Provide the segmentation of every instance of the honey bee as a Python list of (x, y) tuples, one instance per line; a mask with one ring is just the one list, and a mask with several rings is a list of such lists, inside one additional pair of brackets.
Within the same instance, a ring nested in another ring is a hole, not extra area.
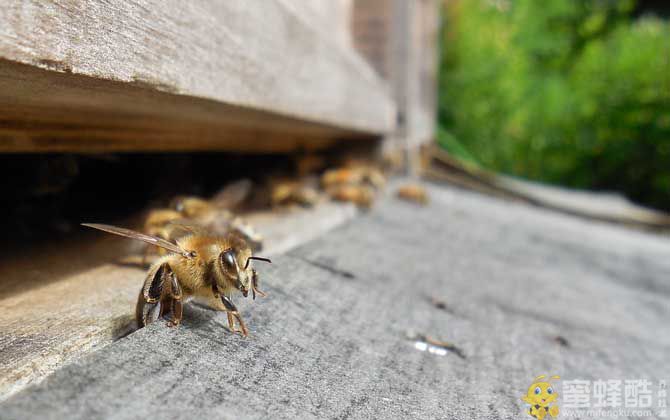
[(358, 163), (354, 162), (345, 167), (331, 169), (325, 172), (320, 179), (324, 189), (336, 185), (349, 184), (368, 185), (377, 190), (382, 189), (386, 182), (384, 175), (378, 168), (370, 164)]
[[(229, 328), (234, 332), (239, 332), (244, 336), (248, 336), (248, 330), (232, 300), (233, 293), (238, 290), (246, 298), (251, 291), (253, 300), (257, 295), (265, 297), (265, 293), (258, 289), (258, 274), (250, 264), (253, 259), (271, 263), (269, 259), (252, 255), (251, 249), (244, 239), (233, 233), (223, 236), (212, 235), (198, 227), (191, 227), (192, 233), (173, 242), (127, 229), (108, 225), (83, 223), (85, 226), (144, 242), (166, 250), (170, 253), (160, 258), (149, 268), (146, 279), (140, 291), (136, 308), (137, 326), (142, 327), (161, 318), (169, 318), (169, 326), (178, 326), (182, 319), (182, 311), (183, 303), (192, 297), (219, 300), (227, 313)], [(239, 325), (239, 330), (235, 328), (235, 319)]]
[(326, 190), (332, 199), (339, 201), (351, 202), (362, 208), (368, 209), (372, 207), (375, 195), (373, 190), (369, 187), (364, 185), (351, 185), (345, 184), (343, 185), (337, 185), (330, 187)]
[(270, 197), (271, 205), (274, 208), (291, 204), (297, 204), (304, 207), (312, 207), (319, 201), (319, 193), (306, 182), (304, 180), (282, 179), (272, 181)]
[(322, 186), (328, 195), (333, 199), (339, 201), (349, 201), (354, 203), (363, 208), (370, 208), (374, 201), (377, 192), (381, 190), (384, 186), (386, 181), (384, 175), (378, 168), (371, 164), (363, 162), (351, 161), (347, 166), (328, 170), (321, 177), (321, 182)]
[(170, 232), (168, 227), (170, 223), (183, 219), (182, 214), (172, 209), (154, 209), (147, 214), (144, 223), (144, 232), (151, 236), (156, 236), (165, 239), (169, 239)]
[(182, 217), (189, 218), (194, 218), (206, 214), (219, 207), (223, 208), (217, 204), (196, 196), (177, 196), (170, 202), (170, 208), (179, 213)]
[(409, 184), (402, 186), (398, 189), (397, 194), (398, 197), (404, 200), (413, 202), (417, 203), (421, 205), (427, 205), (429, 201), (429, 198), (425, 188), (417, 184)]
[[(170, 242), (176, 241), (182, 232), (181, 226), (185, 224), (204, 226), (218, 232), (235, 232), (242, 236), (251, 246), (253, 250), (261, 250), (263, 238), (252, 226), (243, 219), (233, 214), (230, 210), (241, 204), (249, 195), (252, 185), (251, 181), (243, 179), (230, 184), (209, 200), (194, 196), (177, 196), (170, 202), (170, 208), (162, 208), (151, 210), (145, 218), (143, 231), (150, 236), (156, 236)], [(159, 249), (158, 255), (165, 255), (164, 250)], [(144, 259), (146, 260), (147, 248)]]
[(249, 197), (252, 191), (253, 183), (250, 179), (241, 179), (236, 181), (229, 183), (217, 193), (208, 200), (195, 196), (177, 196), (171, 202), (170, 207), (179, 212), (184, 216), (189, 218), (198, 216), (209, 211), (213, 208), (233, 210), (243, 204)]

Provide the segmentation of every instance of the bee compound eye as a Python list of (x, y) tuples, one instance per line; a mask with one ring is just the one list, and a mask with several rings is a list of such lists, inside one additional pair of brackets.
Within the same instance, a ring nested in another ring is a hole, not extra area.
[(536, 387), (534, 391), (536, 395), (539, 395), (541, 393), (541, 389), (540, 387)]
[(221, 259), (224, 266), (229, 269), (234, 270), (236, 265), (235, 260), (234, 254), (232, 250), (226, 250), (228, 251), (224, 251), (221, 255)]

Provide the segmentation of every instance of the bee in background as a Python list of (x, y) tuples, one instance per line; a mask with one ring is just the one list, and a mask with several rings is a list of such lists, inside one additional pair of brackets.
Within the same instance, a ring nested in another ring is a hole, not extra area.
[(330, 187), (326, 190), (328, 194), (333, 200), (347, 202), (351, 202), (362, 208), (368, 209), (371, 208), (375, 197), (375, 192), (369, 186), (351, 185), (343, 184), (345, 185), (335, 185)]
[[(241, 179), (228, 184), (208, 200), (204, 200), (197, 197), (178, 197), (171, 202), (174, 209), (181, 212), (189, 217), (195, 217), (202, 211), (208, 211), (211, 206), (222, 209), (235, 210), (243, 205), (250, 195), (253, 187), (253, 182), (248, 179)], [(189, 200), (189, 198), (195, 198), (195, 200)]]
[(338, 201), (349, 201), (354, 203), (363, 208), (370, 208), (374, 201), (377, 192), (382, 190), (385, 185), (386, 180), (382, 172), (377, 167), (370, 163), (366, 162), (350, 161), (347, 166), (326, 171), (321, 178), (322, 187), (331, 198)]
[[(154, 209), (148, 212), (144, 220), (142, 231), (148, 235), (157, 237), (169, 241), (171, 238), (172, 223), (183, 219), (182, 214), (172, 209), (163, 208), (159, 209)], [(141, 265), (145, 266), (153, 250), (150, 245), (146, 245), (142, 253)], [(166, 254), (165, 249), (159, 247), (156, 251), (159, 257)]]
[(191, 219), (197, 219), (206, 222), (215, 217), (217, 212), (228, 213), (228, 215), (232, 215), (231, 211), (240, 206), (250, 195), (252, 188), (252, 182), (247, 179), (242, 179), (229, 184), (216, 194), (209, 200), (204, 199), (196, 196), (178, 196), (171, 200), (170, 204), (170, 208), (180, 214), (182, 218)]
[(210, 213), (218, 208), (226, 208), (225, 206), (217, 203), (213, 200), (211, 202), (200, 197), (194, 196), (177, 196), (171, 200), (169, 207), (180, 214), (182, 217), (191, 219), (192, 218), (201, 217)]
[(376, 190), (382, 189), (385, 185), (386, 181), (382, 172), (378, 169), (370, 165), (356, 165), (352, 167), (347, 167), (327, 170), (322, 176), (321, 181), (322, 185), (325, 189), (337, 185), (347, 184), (368, 185)]
[(182, 214), (172, 209), (154, 209), (148, 213), (144, 221), (144, 232), (152, 236), (157, 236), (166, 239), (168, 238), (169, 232), (166, 228), (167, 225), (183, 218)]
[(380, 169), (372, 162), (353, 160), (348, 160), (343, 167), (327, 170), (321, 177), (321, 183), (325, 189), (333, 185), (349, 184), (368, 185), (377, 190), (383, 189), (386, 184), (386, 178)]
[(429, 203), (429, 198), (425, 188), (420, 185), (416, 184), (408, 184), (400, 187), (397, 192), (397, 196), (401, 199), (419, 204), (424, 206)]
[[(263, 238), (251, 225), (242, 218), (233, 214), (232, 210), (238, 208), (250, 196), (253, 185), (249, 179), (241, 179), (226, 186), (209, 200), (205, 200), (199, 197), (189, 196), (183, 196), (173, 199), (171, 205), (173, 209), (181, 213), (183, 217), (203, 226), (210, 228), (217, 232), (235, 232), (242, 236), (251, 246), (253, 251), (257, 251), (262, 248)], [(169, 239), (178, 239), (174, 237)]]
[[(182, 237), (174, 243), (158, 237), (147, 235), (127, 229), (101, 224), (82, 224), (85, 226), (144, 242), (166, 250), (170, 253), (160, 258), (149, 268), (147, 276), (139, 295), (136, 310), (136, 319), (140, 328), (160, 318), (169, 318), (169, 326), (178, 326), (182, 319), (183, 303), (193, 297), (219, 300), (227, 313), (229, 328), (234, 332), (239, 332), (244, 336), (248, 336), (248, 330), (232, 300), (233, 293), (239, 290), (245, 298), (251, 292), (253, 300), (257, 295), (265, 297), (267, 295), (258, 289), (258, 274), (251, 265), (252, 260), (271, 262), (268, 258), (253, 256), (251, 249), (244, 239), (233, 233), (223, 236), (212, 235), (198, 227), (193, 227), (190, 235)], [(238, 324), (240, 329), (235, 329), (235, 320)]]
[[(248, 223), (243, 219), (234, 215), (230, 210), (239, 206), (249, 196), (252, 186), (251, 180), (243, 179), (230, 184), (209, 200), (193, 196), (178, 196), (171, 201), (170, 208), (155, 209), (150, 211), (145, 219), (143, 230), (146, 234), (172, 242), (176, 241), (184, 231), (179, 227), (185, 224), (203, 226), (218, 232), (235, 232), (242, 236), (251, 246), (256, 251), (262, 248), (263, 237)], [(164, 249), (159, 249), (158, 255), (165, 255)], [(144, 260), (145, 260), (149, 247), (145, 252)]]
[(303, 207), (313, 207), (319, 200), (319, 194), (316, 189), (309, 184), (310, 179), (297, 180), (285, 178), (281, 178), (271, 182), (270, 189), (270, 201), (271, 207), (275, 208), (292, 204), (297, 204)]

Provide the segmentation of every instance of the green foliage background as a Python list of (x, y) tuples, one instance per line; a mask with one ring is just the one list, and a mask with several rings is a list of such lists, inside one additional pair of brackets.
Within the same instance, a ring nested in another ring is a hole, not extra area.
[(623, 0), (450, 0), (445, 8), (440, 69), (439, 142), (456, 156), (498, 171), (571, 187), (617, 190), (646, 205), (670, 209), (670, 23), (654, 17), (631, 18), (634, 2)]

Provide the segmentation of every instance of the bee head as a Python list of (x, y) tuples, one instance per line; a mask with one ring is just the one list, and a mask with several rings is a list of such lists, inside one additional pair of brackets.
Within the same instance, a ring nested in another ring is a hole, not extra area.
[(237, 234), (232, 234), (226, 238), (225, 243), (227, 247), (220, 252), (216, 261), (216, 279), (218, 290), (228, 290), (231, 286), (237, 289), (246, 297), (251, 290), (254, 298), (258, 291), (255, 271), (250, 265), (251, 260), (257, 260), (271, 262), (266, 258), (253, 256), (251, 249), (246, 241)]
[(246, 297), (251, 287), (251, 276), (247, 271), (245, 266), (247, 258), (242, 254), (246, 253), (237, 251), (235, 248), (230, 248), (223, 251), (219, 254), (218, 262), (224, 278), (230, 285), (230, 283), (242, 293)]

